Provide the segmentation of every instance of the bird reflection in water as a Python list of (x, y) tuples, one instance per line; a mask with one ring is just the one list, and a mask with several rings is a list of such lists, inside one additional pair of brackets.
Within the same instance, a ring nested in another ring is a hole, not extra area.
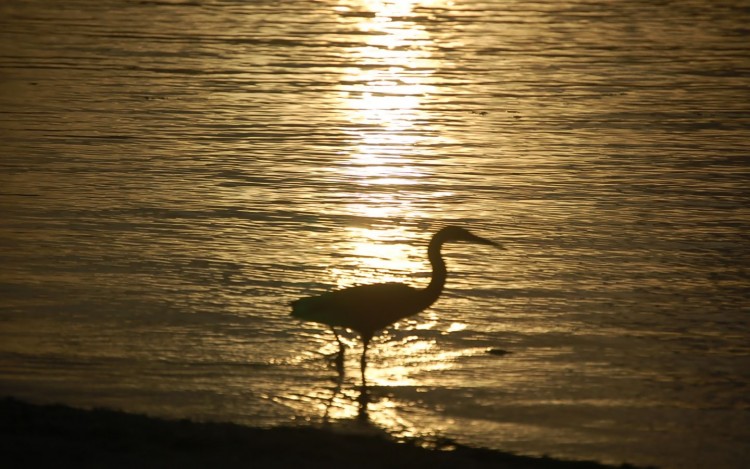
[[(326, 404), (323, 420), (324, 423), (329, 423), (329, 416), (331, 408), (333, 407), (337, 397), (342, 391), (345, 374), (343, 366), (339, 366), (339, 358), (343, 356), (343, 352), (341, 348), (338, 353), (336, 367), (337, 371), (337, 375), (334, 388), (332, 393)], [(362, 386), (356, 399), (357, 405), (357, 414), (356, 421), (362, 424), (370, 424), (368, 409), (368, 405), (370, 401), (370, 388), (366, 386)]]
[(344, 375), (344, 359), (345, 347), (336, 329), (338, 327), (349, 329), (358, 333), (363, 343), (363, 349), (360, 362), (362, 384), (358, 400), (360, 420), (367, 420), (367, 408), (370, 398), (366, 377), (366, 355), (369, 344), (376, 332), (389, 326), (404, 318), (414, 315), (430, 307), (439, 297), (444, 287), (447, 276), (447, 268), (441, 254), (442, 245), (448, 242), (465, 242), (500, 247), (496, 242), (474, 235), (462, 227), (448, 226), (438, 231), (431, 239), (428, 246), (428, 257), (432, 267), (431, 279), (427, 287), (422, 289), (412, 287), (401, 283), (385, 283), (356, 286), (296, 300), (291, 303), (293, 317), (330, 326), (339, 345), (339, 350), (335, 360), (338, 379), (332, 402), (340, 391)]

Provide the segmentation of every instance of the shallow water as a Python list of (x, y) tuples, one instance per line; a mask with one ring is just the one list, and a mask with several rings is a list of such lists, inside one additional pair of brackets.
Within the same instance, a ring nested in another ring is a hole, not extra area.
[[(434, 1), (141, 2), (5, 1), (0, 7), (0, 150), (0, 292), (0, 392), (32, 399), (265, 426), (327, 422), (348, 431), (382, 431), (405, 437), (450, 438), (462, 443), (524, 453), (674, 467), (741, 467), (750, 455), (750, 340), (748, 279), (750, 76), (747, 40), (750, 4), (743, 1), (488, 2)], [(434, 230), (455, 223), (503, 244), (504, 250), (455, 243), (443, 249), (452, 275), (438, 304), (378, 336), (369, 355), (369, 427), (358, 424), (358, 342), (348, 333), (347, 375), (340, 384), (322, 356), (337, 349), (327, 328), (289, 319), (289, 300), (353, 284), (396, 280), (424, 286), (430, 275), (424, 246)]]

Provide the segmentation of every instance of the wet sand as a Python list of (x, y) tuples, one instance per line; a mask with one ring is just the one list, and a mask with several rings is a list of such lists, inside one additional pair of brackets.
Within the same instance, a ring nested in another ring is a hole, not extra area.
[(592, 462), (576, 462), (519, 456), (508, 453), (455, 445), (451, 451), (428, 449), (419, 446), (418, 442), (400, 443), (380, 437), (337, 433), (326, 429), (291, 427), (267, 429), (253, 428), (227, 423), (199, 423), (186, 420), (167, 420), (103, 409), (83, 410), (60, 405), (36, 405), (5, 397), (0, 403), (0, 454), (15, 467), (183, 467), (248, 467), (271, 468), (313, 467), (328, 468), (358, 467), (371, 468), (549, 468), (600, 468), (611, 467)]

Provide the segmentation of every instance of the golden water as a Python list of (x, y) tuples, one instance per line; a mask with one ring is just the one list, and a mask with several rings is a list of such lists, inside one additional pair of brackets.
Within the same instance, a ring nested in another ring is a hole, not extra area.
[(466, 1), (169, 2), (10, 0), (0, 5), (0, 392), (30, 399), (266, 426), (323, 422), (358, 431), (358, 342), (350, 333), (346, 375), (340, 387), (322, 355), (337, 350), (331, 333), (322, 327), (289, 319), (288, 301), (339, 287), (381, 281), (428, 282), (425, 244), (436, 228), (455, 223), (505, 245), (502, 251), (481, 246), (448, 245), (444, 251), (451, 274), (443, 297), (433, 308), (379, 335), (370, 353), (369, 429), (401, 436), (440, 437), (522, 453), (674, 467), (740, 467), (748, 459), (750, 370), (748, 317), (750, 94), (747, 2), (570, 1), (566, 2)]

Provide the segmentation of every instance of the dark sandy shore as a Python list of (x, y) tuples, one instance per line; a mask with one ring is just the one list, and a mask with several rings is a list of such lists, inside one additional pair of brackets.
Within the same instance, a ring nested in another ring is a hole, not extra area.
[(0, 399), (0, 453), (5, 467), (96, 467), (119, 468), (129, 467), (230, 468), (432, 468), (586, 468), (590, 469), (610, 467), (591, 462), (574, 462), (518, 456), (501, 452), (455, 445), (452, 451), (426, 449), (416, 444), (400, 443), (377, 437), (336, 433), (324, 429), (295, 427), (260, 429), (225, 423), (198, 423), (184, 420), (172, 421), (108, 410), (80, 410), (61, 405), (34, 405), (11, 398)]

